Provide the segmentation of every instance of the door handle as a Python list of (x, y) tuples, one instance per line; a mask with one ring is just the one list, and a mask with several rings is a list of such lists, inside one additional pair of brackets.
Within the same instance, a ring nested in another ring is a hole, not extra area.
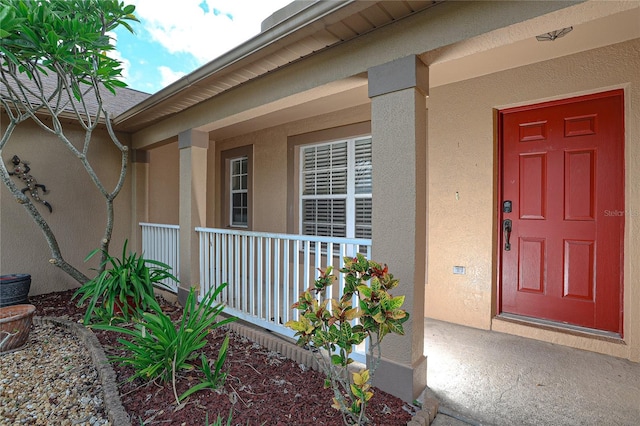
[(510, 237), (512, 230), (512, 220), (506, 218), (503, 222), (503, 231), (505, 243), (504, 248), (505, 251), (510, 251), (511, 247), (510, 241)]

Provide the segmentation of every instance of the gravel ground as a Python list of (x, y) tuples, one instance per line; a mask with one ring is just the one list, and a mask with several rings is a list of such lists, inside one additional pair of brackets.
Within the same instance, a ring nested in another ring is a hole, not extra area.
[(0, 425), (89, 425), (93, 426), (110, 425), (104, 410), (104, 398), (100, 379), (85, 346), (71, 333), (66, 329), (49, 324), (33, 324), (27, 344), (21, 348), (12, 352), (0, 355)]

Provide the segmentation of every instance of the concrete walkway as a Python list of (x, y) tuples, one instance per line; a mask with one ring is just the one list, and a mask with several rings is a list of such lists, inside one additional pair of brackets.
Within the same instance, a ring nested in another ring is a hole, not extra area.
[(425, 320), (425, 348), (428, 358), (428, 396), (438, 399), (441, 405), (440, 412), (432, 424), (438, 426), (459, 426), (469, 424), (521, 426), (519, 425), (610, 425), (640, 426), (640, 364), (617, 358), (495, 332), (484, 331), (433, 320)]

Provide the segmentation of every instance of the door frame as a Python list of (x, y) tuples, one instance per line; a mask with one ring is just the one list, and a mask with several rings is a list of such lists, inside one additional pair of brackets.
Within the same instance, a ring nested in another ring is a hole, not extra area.
[[(502, 312), (502, 223), (503, 217), (502, 206), (503, 190), (502, 186), (504, 163), (503, 132), (503, 117), (505, 113), (515, 113), (533, 108), (544, 108), (552, 106), (558, 106), (616, 95), (621, 95), (622, 108), (623, 114), (622, 120), (623, 150), (623, 157), (622, 166), (624, 203), (626, 212), (626, 147), (627, 143), (626, 136), (626, 94), (624, 88), (617, 88), (580, 95), (569, 95), (561, 98), (539, 102), (532, 101), (528, 103), (512, 107), (494, 108), (496, 157), (497, 161), (495, 177), (496, 198), (494, 204), (494, 244), (495, 266), (494, 271), (496, 284), (495, 291), (496, 297), (492, 310), (492, 317), (499, 317)], [(624, 257), (626, 218), (621, 233), (620, 249), (621, 256), (620, 299), (620, 306), (619, 319), (620, 323), (619, 332), (620, 339), (624, 338), (625, 323), (624, 318), (624, 299), (625, 279), (624, 268), (625, 264)], [(560, 330), (565, 327), (559, 322), (554, 322)], [(572, 330), (574, 327), (583, 328), (578, 326), (571, 326)]]

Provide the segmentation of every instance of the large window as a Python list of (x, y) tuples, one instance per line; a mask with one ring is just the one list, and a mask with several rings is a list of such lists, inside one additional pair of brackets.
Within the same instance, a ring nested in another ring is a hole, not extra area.
[(230, 160), (230, 175), (229, 180), (230, 184), (229, 195), (230, 193), (229, 208), (229, 222), (231, 226), (238, 227), (248, 227), (248, 157), (235, 158)]
[(301, 148), (300, 170), (301, 174), (300, 179), (301, 197), (300, 212), (301, 230), (303, 234), (310, 235), (356, 238), (371, 238), (372, 182), (372, 161), (371, 136), (320, 144), (308, 145)]

